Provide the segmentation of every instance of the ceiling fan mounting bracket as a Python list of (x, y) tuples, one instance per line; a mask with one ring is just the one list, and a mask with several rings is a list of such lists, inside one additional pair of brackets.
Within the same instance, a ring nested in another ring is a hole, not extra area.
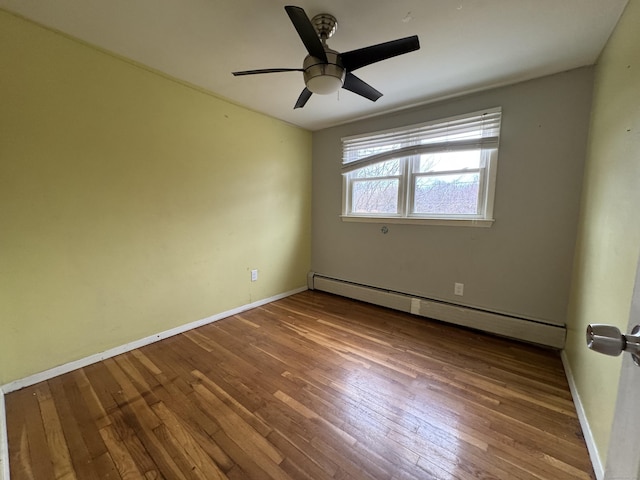
[(315, 16), (311, 19), (311, 22), (321, 40), (325, 41), (330, 38), (334, 35), (337, 29), (338, 24), (337, 19), (333, 16), (326, 13), (322, 13)]

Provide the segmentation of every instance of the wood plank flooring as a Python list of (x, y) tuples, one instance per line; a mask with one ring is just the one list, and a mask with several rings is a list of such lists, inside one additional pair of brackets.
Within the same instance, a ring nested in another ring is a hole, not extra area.
[(9, 394), (6, 398), (11, 480), (74, 479), (179, 479), (340, 480), (495, 479), (532, 480), (595, 479), (558, 353), (310, 290)]

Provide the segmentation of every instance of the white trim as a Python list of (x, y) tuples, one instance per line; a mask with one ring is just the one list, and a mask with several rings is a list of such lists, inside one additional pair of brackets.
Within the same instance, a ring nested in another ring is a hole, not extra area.
[(6, 421), (6, 416), (5, 401), (4, 397), (5, 393), (2, 387), (0, 387), (0, 480), (9, 480), (10, 478), (9, 462), (8, 439), (8, 435)]
[[(416, 172), (415, 158), (427, 153), (459, 152), (465, 150), (480, 150), (482, 161), (478, 169), (480, 180), (475, 214), (461, 216), (465, 218), (474, 217), (489, 220), (493, 215), (493, 198), (495, 194), (495, 184), (491, 177), (491, 173), (495, 176), (502, 112), (501, 106), (490, 109), (432, 121), (418, 125), (406, 126), (383, 131), (362, 134), (342, 138), (342, 151), (343, 155), (341, 172), (344, 178), (342, 196), (342, 215), (346, 217), (374, 216), (354, 211), (354, 183), (390, 179), (390, 175), (380, 176), (377, 172), (363, 171), (368, 167), (395, 160), (401, 166), (402, 174), (392, 176), (398, 179), (398, 204), (392, 216), (427, 218), (429, 225), (434, 215), (424, 214), (413, 214), (416, 179), (427, 175), (431, 176), (460, 175), (474, 172), (476, 168)], [(436, 218), (457, 219), (459, 215), (435, 215)], [(485, 160), (489, 153), (489, 162)], [(411, 162), (411, 169), (406, 168)]]
[(408, 224), (425, 225), (448, 226), (477, 227), (491, 227), (495, 220), (493, 219), (464, 219), (442, 218), (443, 219), (433, 218), (403, 217), (388, 217), (366, 216), (341, 215), (342, 222), (380, 223), (378, 224)]
[(0, 386), (0, 390), (5, 393), (9, 393), (35, 384), (118, 355), (156, 342), (199, 327), (243, 312), (304, 291), (309, 289), (305, 286), (294, 290), (280, 294), (245, 305), (199, 320), (173, 328), (108, 350), (103, 352), (70, 362), (30, 376)]
[(561, 358), (572, 396), (585, 441), (596, 477), (599, 480), (604, 480), (604, 468), (601, 456), (599, 452), (584, 409), (581, 398), (576, 385), (567, 356), (564, 349), (561, 354)]

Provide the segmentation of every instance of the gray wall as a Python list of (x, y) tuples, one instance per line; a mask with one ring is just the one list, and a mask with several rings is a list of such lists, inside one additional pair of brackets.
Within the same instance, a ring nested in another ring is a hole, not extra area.
[[(576, 70), (315, 132), (313, 138), (313, 197), (312, 270), (321, 274), (354, 282), (561, 325), (565, 324), (588, 129), (593, 76), (591, 67)], [(341, 137), (418, 123), (479, 110), (501, 105), (503, 113), (494, 213), (495, 222), (491, 228), (389, 224), (389, 234), (381, 234), (383, 222), (374, 224), (344, 222), (340, 219), (342, 178), (341, 173)], [(453, 282), (465, 283), (464, 297), (453, 296)]]

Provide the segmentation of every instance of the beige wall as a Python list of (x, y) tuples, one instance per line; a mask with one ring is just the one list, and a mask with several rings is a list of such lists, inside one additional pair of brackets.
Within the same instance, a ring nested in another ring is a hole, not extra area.
[(640, 247), (640, 0), (631, 0), (597, 64), (591, 125), (572, 285), (566, 353), (600, 458), (604, 464), (608, 448), (622, 357), (606, 357), (586, 350), (584, 333), (588, 323), (612, 323), (624, 331), (628, 322), (637, 261)]
[[(398, 113), (315, 132), (313, 136), (313, 228), (312, 269), (324, 275), (435, 299), (457, 303), (561, 325), (565, 324), (592, 91), (592, 69), (584, 68), (515, 85), (496, 89)], [(494, 212), (496, 221), (491, 228), (388, 224), (389, 234), (381, 234), (381, 224), (341, 222), (341, 137), (433, 120), (496, 106), (502, 106), (503, 116)], [(453, 296), (454, 281), (464, 283), (464, 297)]]
[[(304, 286), (310, 265), (310, 214), (311, 134), (224, 101), (74, 41), (0, 10), (0, 289), (0, 385), (28, 375), (239, 306)], [(259, 281), (251, 284), (249, 269), (260, 269)]]

